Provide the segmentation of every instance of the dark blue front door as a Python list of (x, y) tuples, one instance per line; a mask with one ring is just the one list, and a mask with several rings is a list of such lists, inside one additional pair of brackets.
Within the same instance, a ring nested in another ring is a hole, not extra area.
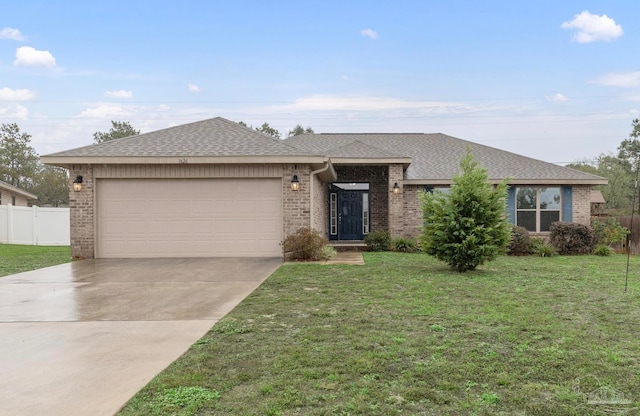
[(362, 191), (345, 191), (343, 190), (338, 193), (338, 240), (361, 240), (364, 238), (363, 229), (363, 205)]

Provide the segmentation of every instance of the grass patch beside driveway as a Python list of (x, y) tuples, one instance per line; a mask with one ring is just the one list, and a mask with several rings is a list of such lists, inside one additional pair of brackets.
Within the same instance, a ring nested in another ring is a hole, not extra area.
[(0, 263), (0, 277), (23, 272), (66, 263), (71, 261), (70, 246), (44, 246), (22, 245), (0, 244), (0, 259), (3, 259)]
[[(404, 414), (446, 415), (479, 414), (573, 415), (622, 413), (635, 415), (640, 407), (640, 341), (637, 334), (640, 317), (640, 258), (632, 257), (629, 293), (623, 294), (626, 256), (532, 257), (503, 257), (476, 271), (459, 275), (424, 254), (365, 253), (366, 266), (285, 264), (179, 359), (134, 397), (120, 414), (209, 414), (251, 415)], [(180, 387), (200, 387), (219, 394), (188, 409), (174, 404), (164, 405), (163, 395)]]

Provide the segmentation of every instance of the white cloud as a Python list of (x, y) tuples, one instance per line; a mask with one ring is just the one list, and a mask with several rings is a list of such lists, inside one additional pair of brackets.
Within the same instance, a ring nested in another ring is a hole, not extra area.
[(7, 87), (3, 87), (5, 88), (0, 88), (0, 100), (13, 101), (24, 101), (29, 100), (35, 97), (35, 92), (27, 89), (18, 89), (14, 90)]
[(133, 96), (132, 91), (120, 90), (116, 90), (112, 91), (106, 91), (104, 95), (109, 98), (132, 98)]
[(615, 73), (609, 73), (602, 76), (592, 81), (592, 83), (608, 86), (625, 87), (636, 87), (640, 86), (640, 71), (631, 71), (633, 72)]
[(568, 97), (560, 93), (557, 93), (551, 96), (546, 96), (546, 98), (548, 101), (555, 102), (559, 102), (568, 101)]
[(56, 66), (56, 61), (52, 54), (48, 51), (41, 50), (37, 50), (31, 47), (21, 47), (16, 49), (16, 59), (13, 64), (17, 66), (37, 66), (52, 67)]
[(4, 107), (0, 107), (0, 115), (7, 119), (14, 119), (27, 120), (29, 112), (27, 108), (19, 104), (14, 105), (16, 106)]
[(310, 97), (300, 98), (291, 104), (275, 107), (280, 110), (293, 111), (381, 111), (404, 110), (415, 110), (421, 113), (438, 114), (447, 114), (464, 112), (473, 110), (473, 108), (465, 103), (418, 100), (414, 101), (410, 100), (404, 100), (386, 97), (356, 96), (316, 95)]
[(622, 25), (616, 24), (615, 20), (603, 14), (602, 16), (592, 14), (588, 11), (583, 11), (582, 13), (575, 15), (573, 20), (562, 23), (561, 27), (565, 29), (574, 29), (578, 31), (572, 35), (572, 41), (580, 43), (588, 43), (598, 41), (611, 41), (621, 36), (623, 33)]
[(5, 27), (7, 28), (0, 29), (0, 39), (8, 39), (20, 41), (25, 40), (24, 36), (18, 29)]
[(107, 119), (116, 117), (129, 116), (136, 112), (119, 106), (108, 104), (102, 104), (95, 107), (89, 108), (85, 110), (80, 113), (79, 118), (86, 118)]
[(191, 92), (200, 92), (201, 90), (199, 86), (194, 84), (188, 84), (188, 90)]
[(378, 37), (378, 33), (375, 31), (371, 29), (364, 29), (360, 31), (360, 34), (365, 37), (367, 37), (371, 39), (377, 39)]

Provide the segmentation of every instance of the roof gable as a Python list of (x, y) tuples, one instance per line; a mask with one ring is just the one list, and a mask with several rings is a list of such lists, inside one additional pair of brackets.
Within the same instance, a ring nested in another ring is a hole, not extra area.
[(380, 149), (371, 145), (361, 142), (363, 141), (356, 140), (356, 141), (340, 146), (327, 150), (323, 154), (328, 157), (333, 158), (352, 158), (375, 159), (404, 158), (409, 158), (409, 156), (402, 156), (389, 151)]
[(308, 155), (308, 153), (287, 143), (220, 117), (210, 119), (110, 141), (51, 154), (44, 158), (61, 157), (211, 157), (282, 156), (293, 156)]

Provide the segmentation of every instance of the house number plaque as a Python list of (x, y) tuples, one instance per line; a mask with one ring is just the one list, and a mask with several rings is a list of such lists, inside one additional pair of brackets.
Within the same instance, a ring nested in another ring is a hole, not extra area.
[(188, 162), (188, 160), (186, 159), (178, 159), (178, 163), (181, 164), (187, 164)]

